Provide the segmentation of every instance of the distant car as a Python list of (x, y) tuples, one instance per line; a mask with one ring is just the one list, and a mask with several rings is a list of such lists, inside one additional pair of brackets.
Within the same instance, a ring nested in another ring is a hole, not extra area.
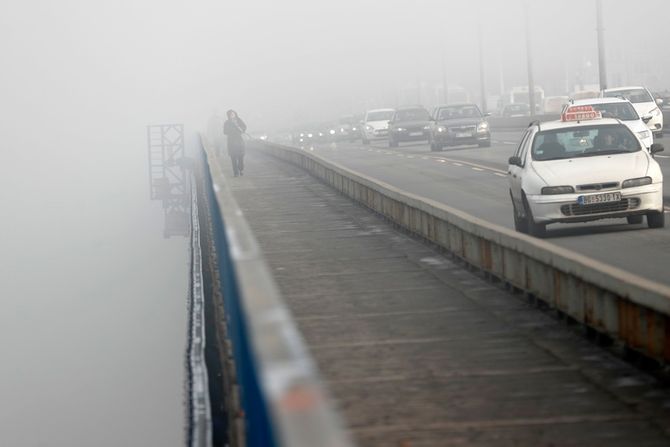
[(353, 115), (349, 115), (340, 118), (339, 123), (339, 133), (338, 140), (346, 140), (352, 142), (362, 138), (362, 132), (360, 124), (360, 119)]
[(451, 105), (439, 106), (434, 109), (433, 114), (434, 121), (430, 127), (429, 140), (431, 151), (441, 150), (444, 146), (448, 146), (470, 144), (476, 144), (482, 147), (489, 147), (491, 144), (491, 136), (488, 122), (476, 104), (462, 104), (458, 105)]
[(601, 219), (626, 217), (630, 224), (641, 224), (645, 215), (650, 228), (664, 227), (663, 190), (663, 176), (659, 165), (652, 155), (663, 150), (663, 145), (653, 144), (650, 151), (644, 150), (640, 139), (625, 125), (613, 118), (601, 118), (601, 114), (590, 106), (571, 106), (563, 113), (561, 121), (533, 122), (526, 131), (514, 155), (509, 159), (508, 176), (515, 226), (517, 231), (540, 237), (545, 235), (546, 225), (557, 222), (583, 222)]
[(648, 151), (653, 143), (653, 136), (651, 131), (640, 117), (634, 107), (628, 100), (621, 98), (594, 98), (575, 101), (566, 107), (575, 106), (592, 106), (595, 110), (600, 112), (603, 118), (613, 118), (618, 119), (639, 137)]
[(431, 117), (428, 111), (424, 108), (420, 106), (398, 108), (394, 113), (389, 124), (389, 147), (397, 147), (400, 142), (417, 141), (427, 141), (429, 137)]
[(528, 104), (518, 103), (513, 104), (508, 104), (504, 106), (501, 110), (501, 117), (526, 117), (530, 116), (530, 107)]
[(372, 141), (377, 140), (384, 139), (388, 137), (389, 122), (392, 118), (395, 111), (394, 109), (375, 109), (367, 111), (363, 120), (361, 123), (362, 135), (362, 140), (363, 144), (368, 144)]
[(663, 133), (663, 114), (659, 107), (663, 100), (654, 100), (654, 98), (647, 88), (638, 86), (633, 87), (622, 87), (603, 90), (602, 97), (617, 97), (624, 98), (631, 102), (643, 121), (645, 121), (650, 130), (658, 137), (662, 137)]

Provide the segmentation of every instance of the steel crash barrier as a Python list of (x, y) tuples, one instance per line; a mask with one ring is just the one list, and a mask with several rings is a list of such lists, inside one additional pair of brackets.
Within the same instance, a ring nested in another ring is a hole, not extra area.
[(493, 279), (502, 281), (528, 294), (531, 298), (540, 300), (592, 331), (666, 365), (670, 364), (670, 287), (641, 277), (543, 241), (485, 221), (435, 201), (417, 196), (324, 159), (304, 150), (270, 143), (258, 143), (259, 150), (304, 169), (317, 178), (349, 197), (383, 216), (396, 225), (444, 249), (484, 272)]
[(255, 239), (242, 213), (227, 186), (217, 158), (202, 137), (202, 155), (197, 171), (198, 200), (202, 211), (200, 215), (205, 263), (209, 262), (215, 313), (216, 337), (221, 349), (228, 429), (230, 444), (236, 446), (349, 447), (353, 444), (338, 414), (334, 411), (327, 393)]

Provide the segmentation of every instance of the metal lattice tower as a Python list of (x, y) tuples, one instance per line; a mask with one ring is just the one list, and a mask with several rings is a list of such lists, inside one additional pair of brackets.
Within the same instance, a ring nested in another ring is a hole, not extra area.
[(165, 125), (147, 125), (150, 191), (151, 200), (162, 200), (165, 219), (164, 237), (168, 238), (172, 236), (187, 236), (189, 229), (189, 186), (188, 177), (183, 163), (185, 159), (184, 129), (182, 124), (169, 124)]

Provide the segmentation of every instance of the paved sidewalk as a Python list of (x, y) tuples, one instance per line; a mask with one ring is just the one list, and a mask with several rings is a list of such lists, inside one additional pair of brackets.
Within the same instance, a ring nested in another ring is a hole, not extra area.
[[(229, 185), (263, 249), (284, 296), (334, 398), (356, 440), (363, 446), (400, 446), (405, 447), (463, 445), (520, 446), (670, 446), (670, 395), (650, 378), (585, 340), (576, 332), (513, 295), (489, 283), (433, 249), (400, 232), (379, 217), (334, 192), (299, 169), (259, 153), (249, 149), (244, 177), (228, 179)], [(231, 174), (227, 162), (223, 173)]]

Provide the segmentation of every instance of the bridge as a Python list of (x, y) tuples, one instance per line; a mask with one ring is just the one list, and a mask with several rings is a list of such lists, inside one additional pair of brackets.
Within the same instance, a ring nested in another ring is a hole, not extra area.
[[(217, 348), (209, 354), (209, 385), (217, 381), (212, 418), (214, 444), (270, 446), (603, 445), (667, 445), (670, 441), (670, 394), (665, 387), (670, 351), (670, 286), (667, 274), (669, 229), (651, 230), (617, 221), (553, 229), (543, 241), (514, 232), (506, 184), (506, 160), (520, 138), (518, 129), (495, 131), (491, 148), (458, 148), (437, 154), (415, 145), (392, 148), (349, 143), (327, 144), (299, 148), (259, 141), (249, 145), (246, 176), (232, 179), (226, 159), (218, 159), (214, 144), (204, 136), (202, 157), (197, 168), (197, 197), (205, 287), (208, 342)], [(664, 170), (668, 170), (668, 158), (658, 158)]]

